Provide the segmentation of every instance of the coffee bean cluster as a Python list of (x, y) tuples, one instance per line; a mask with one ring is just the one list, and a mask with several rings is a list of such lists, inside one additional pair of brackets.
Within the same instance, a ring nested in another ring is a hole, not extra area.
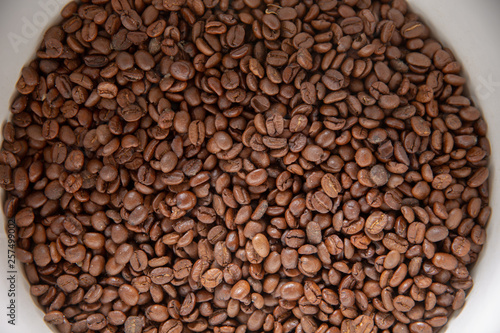
[(62, 332), (182, 333), (187, 332), (241, 333), (248, 331), (288, 333), (433, 333), (446, 324), (453, 311), (461, 308), (473, 283), (469, 272), (485, 241), (485, 226), (490, 216), (487, 161), (490, 151), (484, 119), (464, 92), (465, 79), (452, 53), (431, 37), (429, 30), (400, 0), (87, 0), (69, 3), (62, 11), (63, 22), (45, 32), (36, 59), (23, 69), (11, 109), (12, 119), (3, 126), (4, 139), (0, 154), (0, 184), (7, 192), (3, 210), (18, 226), (18, 259), (23, 262), (32, 293), (46, 312), (45, 320)]

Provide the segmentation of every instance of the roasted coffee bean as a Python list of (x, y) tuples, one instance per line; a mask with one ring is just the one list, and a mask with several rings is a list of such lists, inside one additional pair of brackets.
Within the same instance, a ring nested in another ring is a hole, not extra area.
[(338, 197), (339, 193), (341, 193), (342, 189), (342, 187), (340, 183), (337, 179), (333, 174), (326, 174), (322, 177), (321, 182), (321, 186), (323, 190), (329, 197), (334, 198)]
[(270, 251), (270, 247), (269, 242), (265, 235), (261, 233), (257, 233), (252, 239), (252, 244), (258, 255), (264, 258), (268, 256)]
[(230, 291), (230, 297), (234, 299), (241, 300), (243, 299), (250, 293), (251, 289), (250, 285), (247, 281), (243, 280), (241, 280), (234, 284)]
[(452, 270), (456, 268), (458, 264), (458, 262), (456, 258), (451, 254), (445, 253), (436, 253), (432, 259), (432, 263), (437, 267), (448, 270)]
[(301, 297), (303, 296), (304, 290), (303, 285), (299, 283), (295, 282), (287, 282), (281, 286), (281, 296), (284, 300), (293, 301), (297, 300)]
[(102, 329), (107, 326), (107, 321), (104, 315), (99, 313), (95, 313), (90, 315), (87, 317), (87, 327), (93, 330), (98, 330)]
[(142, 332), (143, 328), (145, 325), (145, 321), (143, 317), (135, 316), (129, 316), (131, 317), (127, 317), (126, 321), (123, 323), (124, 327), (124, 332), (129, 333), (137, 333)]
[(207, 272), (202, 275), (201, 280), (200, 280), (202, 285), (209, 290), (216, 287), (221, 283), (223, 279), (223, 275), (222, 271), (216, 268), (214, 268), (207, 271)]
[(186, 81), (191, 79), (194, 77), (195, 71), (192, 64), (186, 61), (178, 61), (171, 64), (170, 69), (171, 76), (178, 80), (182, 81)]
[(430, 37), (430, 31), (403, 1), (335, 0), (304, 1), (216, 0), (96, 0), (70, 3), (62, 11), (64, 21), (45, 33), (36, 60), (22, 69), (11, 108), (12, 118), (3, 127), (4, 142), (0, 151), (0, 185), (5, 191), (4, 213), (17, 225), (17, 258), (23, 263), (32, 292), (46, 312), (45, 320), (62, 332), (117, 331), (128, 333), (281, 331), (288, 332), (437, 332), (463, 304), (473, 283), (469, 272), (486, 240), (485, 228), (491, 212), (488, 189), (490, 149), (481, 113), (463, 93), (465, 81), (453, 54)]
[(389, 216), (383, 212), (377, 211), (373, 213), (366, 219), (365, 228), (365, 230), (371, 234), (375, 235), (379, 233), (384, 230), (384, 229), (389, 222)]

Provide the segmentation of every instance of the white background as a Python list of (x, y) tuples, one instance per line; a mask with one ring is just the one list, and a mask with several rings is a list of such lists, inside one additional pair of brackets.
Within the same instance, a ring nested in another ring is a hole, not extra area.
[[(498, 222), (500, 211), (496, 202), (500, 188), (499, 179), (496, 175), (500, 160), (500, 92), (500, 1), (492, 0), (409, 0), (413, 10), (420, 14), (445, 46), (450, 47), (461, 62), (469, 79), (469, 89), (483, 112), (489, 126), (489, 132), (493, 153), (490, 166), (491, 187), (493, 214), (488, 227), (488, 240), (474, 272), (475, 285), (460, 315), (451, 321), (444, 333), (500, 333), (500, 316), (498, 308), (500, 297), (500, 226)], [(32, 58), (40, 40), (41, 34), (54, 21), (56, 10), (67, 0), (0, 0), (0, 113), (3, 120), (7, 117), (14, 86), (23, 65)], [(29, 287), (21, 273), (18, 273), (16, 302), (17, 306), (17, 321), (14, 327), (7, 324), (7, 283), (6, 278), (7, 244), (4, 232), (0, 229), (0, 301), (0, 333), (51, 332), (43, 321), (42, 312), (34, 305), (29, 292)]]

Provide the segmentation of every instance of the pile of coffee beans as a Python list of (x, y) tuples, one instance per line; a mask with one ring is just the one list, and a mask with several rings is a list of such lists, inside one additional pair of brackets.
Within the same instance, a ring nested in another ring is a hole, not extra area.
[(446, 324), (453, 311), (461, 308), (473, 283), (469, 272), (485, 241), (485, 226), (490, 216), (487, 161), (491, 151), (482, 114), (464, 94), (465, 79), (452, 53), (441, 45), (402, 0), (89, 0), (69, 3), (62, 11), (63, 22), (47, 30), (35, 60), (23, 69), (11, 109), (12, 119), (3, 126), (4, 140), (0, 154), (0, 184), (7, 191), (4, 211), (18, 226), (18, 259), (23, 262), (33, 295), (46, 312), (45, 320), (62, 332), (182, 333), (186, 332), (433, 333)]

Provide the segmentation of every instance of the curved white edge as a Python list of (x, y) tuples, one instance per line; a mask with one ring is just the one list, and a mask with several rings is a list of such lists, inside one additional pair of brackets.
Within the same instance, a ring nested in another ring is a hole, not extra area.
[[(10, 104), (14, 96), (15, 86), (23, 66), (33, 59), (41, 41), (44, 31), (60, 19), (60, 11), (70, 0), (0, 0), (0, 104), (1, 124), (3, 124), (9, 115)], [(29, 291), (29, 286), (21, 264), (17, 261), (15, 294), (16, 314), (15, 326), (8, 323), (10, 319), (7, 315), (10, 311), (7, 307), (11, 298), (8, 294), (11, 285), (8, 280), (7, 265), (8, 242), (4, 231), (7, 222), (3, 214), (3, 203), (2, 206), (0, 238), (0, 333), (22, 333), (35, 332), (44, 333), (55, 332), (44, 322), (42, 309), (37, 306)]]
[(408, 0), (412, 11), (420, 15), (444, 46), (450, 48), (463, 67), (463, 72), (468, 80), (468, 90), (477, 106), (481, 109), (488, 125), (488, 137), (491, 143), (492, 153), (490, 160), (490, 202), (492, 213), (487, 229), (487, 240), (473, 271), (474, 286), (468, 296), (464, 307), (449, 323), (442, 333), (500, 333), (500, 317), (498, 303), (500, 296), (500, 286), (499, 282), (500, 270), (499, 260), (500, 256), (500, 206), (495, 200), (499, 200), (500, 184), (500, 107), (500, 22), (498, 18), (500, 11), (500, 1), (492, 0), (469, 1), (465, 0)]

